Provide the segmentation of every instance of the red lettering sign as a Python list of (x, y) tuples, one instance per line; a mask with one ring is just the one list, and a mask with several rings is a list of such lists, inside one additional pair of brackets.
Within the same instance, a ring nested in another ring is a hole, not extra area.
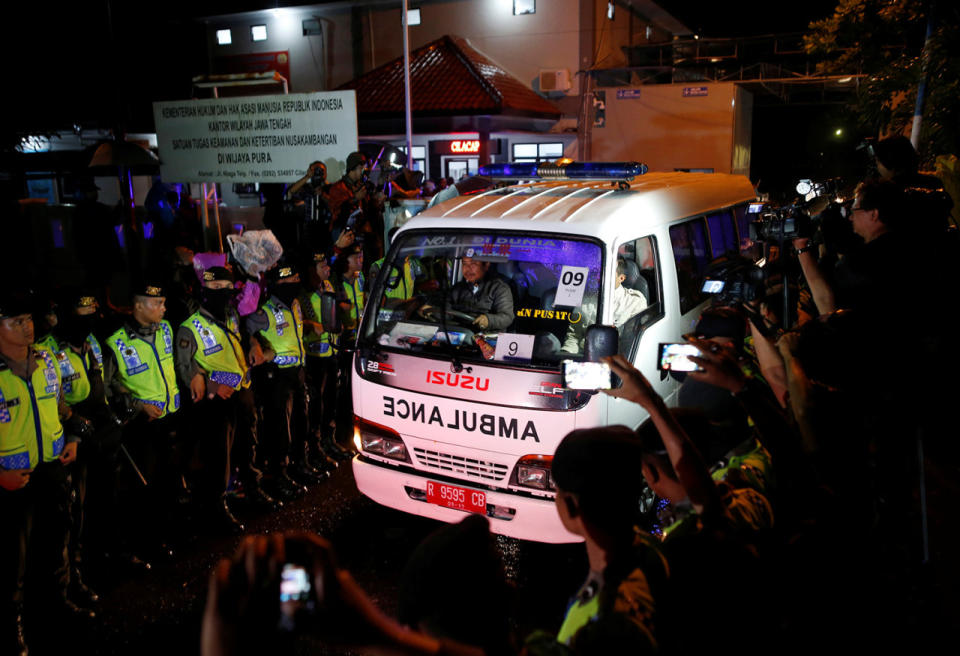
[(464, 374), (457, 374), (447, 373), (440, 371), (427, 371), (426, 382), (433, 384), (450, 386), (451, 387), (459, 387), (465, 389), (474, 389), (478, 391), (488, 391), (490, 383), (489, 378), (482, 378)]
[(455, 140), (451, 142), (451, 152), (456, 153), (479, 153), (480, 147), (480, 140)]

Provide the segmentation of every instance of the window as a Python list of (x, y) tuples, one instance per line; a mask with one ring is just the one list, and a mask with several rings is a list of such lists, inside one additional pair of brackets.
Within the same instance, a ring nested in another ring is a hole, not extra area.
[(681, 313), (685, 314), (703, 301), (705, 297), (701, 290), (702, 281), (708, 266), (706, 229), (702, 218), (697, 218), (671, 227), (669, 232), (675, 260)]
[(232, 43), (232, 33), (230, 29), (221, 29), (216, 31), (216, 36), (218, 45), (228, 45)]
[(516, 15), (535, 14), (536, 10), (536, 4), (535, 0), (514, 0), (513, 5), (513, 14)]
[(266, 25), (260, 24), (262, 25), (255, 25), (251, 26), (251, 37), (254, 42), (267, 40), (267, 30)]
[[(412, 146), (412, 155), (411, 162), (412, 166), (407, 165), (411, 170), (420, 171), (426, 174), (426, 169), (425, 165), (426, 157), (426, 146)], [(405, 154), (406, 154), (406, 146), (399, 146), (399, 150)]]
[(408, 26), (415, 26), (421, 24), (421, 15), (419, 7), (414, 9), (409, 9), (407, 12), (407, 22)]
[(750, 239), (750, 224), (755, 218), (748, 213), (748, 205), (741, 205), (734, 208), (735, 217), (739, 235), (739, 252), (744, 256), (749, 258), (754, 261), (759, 260), (763, 255), (763, 250), (761, 245), (756, 243)]
[(552, 161), (563, 157), (563, 143), (555, 142), (557, 143), (514, 143), (512, 146), (512, 162), (529, 162)]
[(739, 250), (739, 244), (730, 209), (708, 215), (707, 219), (712, 249), (712, 255), (714, 259), (731, 254), (736, 254)]
[[(621, 266), (626, 277), (621, 285), (627, 289), (627, 294), (632, 296), (636, 291), (643, 295), (646, 306), (637, 313), (638, 303), (627, 297), (624, 302), (614, 303), (614, 322), (620, 333), (620, 353), (632, 361), (644, 329), (663, 316), (660, 300), (661, 295), (656, 242), (654, 237), (648, 236), (625, 243), (618, 250), (617, 259), (626, 261)], [(626, 308), (626, 316), (617, 316), (618, 308)]]
[(303, 36), (322, 36), (322, 27), (319, 20), (320, 19), (313, 18), (309, 19), (302, 20), (302, 26)]

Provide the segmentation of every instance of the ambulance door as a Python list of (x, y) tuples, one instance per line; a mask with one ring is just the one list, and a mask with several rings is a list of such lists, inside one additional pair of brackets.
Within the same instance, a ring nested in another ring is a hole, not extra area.
[[(620, 335), (620, 353), (637, 367), (665, 399), (675, 392), (671, 380), (661, 377), (656, 365), (658, 344), (662, 341), (675, 341), (664, 315), (662, 272), (656, 236), (650, 234), (620, 243), (616, 246), (616, 257), (612, 263), (613, 277), (622, 271), (625, 278), (622, 284), (623, 289), (612, 293), (620, 295), (620, 303), (611, 302), (612, 320)], [(609, 407), (609, 423), (636, 426), (644, 415), (637, 405), (614, 398)], [(638, 296), (642, 296), (644, 303), (638, 302)]]

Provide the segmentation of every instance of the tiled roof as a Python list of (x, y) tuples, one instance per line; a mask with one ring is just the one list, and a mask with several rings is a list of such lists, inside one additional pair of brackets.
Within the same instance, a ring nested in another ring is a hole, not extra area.
[[(444, 115), (505, 114), (557, 119), (562, 114), (559, 109), (470, 45), (464, 38), (447, 35), (410, 53), (410, 68), (412, 111), (419, 116)], [(356, 90), (358, 115), (368, 117), (402, 114), (404, 110), (403, 58), (399, 57), (340, 87)]]

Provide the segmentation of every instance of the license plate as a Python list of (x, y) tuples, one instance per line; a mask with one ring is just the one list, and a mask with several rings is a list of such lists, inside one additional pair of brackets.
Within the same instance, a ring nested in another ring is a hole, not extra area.
[(427, 502), (434, 504), (464, 511), (482, 514), (486, 514), (486, 501), (485, 492), (427, 480), (426, 487)]

